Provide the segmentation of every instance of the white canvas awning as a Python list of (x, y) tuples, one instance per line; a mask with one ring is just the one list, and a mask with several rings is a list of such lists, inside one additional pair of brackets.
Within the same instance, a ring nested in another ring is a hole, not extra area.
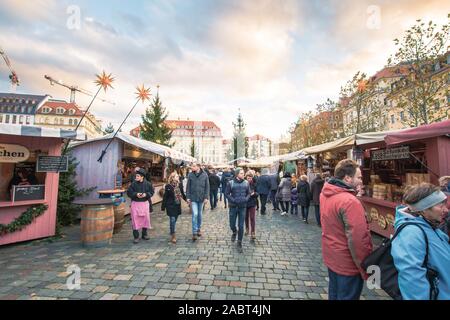
[[(154, 153), (167, 158), (169, 157), (175, 160), (179, 161), (192, 162), (196, 162), (197, 159), (168, 147), (149, 141), (138, 138), (122, 132), (118, 132), (115, 138), (120, 140), (126, 143), (141, 149), (147, 151)], [(77, 143), (73, 143), (70, 145), (75, 147), (81, 145), (97, 141), (101, 141), (111, 139), (115, 133), (112, 133), (101, 137)]]
[(36, 137), (43, 137), (56, 138), (78, 140), (86, 140), (86, 136), (85, 133), (79, 131), (67, 130), (37, 126), (26, 125), (6, 124), (0, 124), (0, 134)]

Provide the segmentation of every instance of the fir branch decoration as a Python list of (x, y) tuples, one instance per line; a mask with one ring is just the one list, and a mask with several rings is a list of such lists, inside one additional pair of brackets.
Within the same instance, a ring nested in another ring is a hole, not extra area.
[(6, 225), (0, 223), (0, 236), (22, 230), (27, 226), (31, 224), (34, 220), (45, 212), (48, 208), (48, 206), (44, 204), (38, 204), (40, 205), (33, 206), (29, 208), (16, 219), (10, 223)]

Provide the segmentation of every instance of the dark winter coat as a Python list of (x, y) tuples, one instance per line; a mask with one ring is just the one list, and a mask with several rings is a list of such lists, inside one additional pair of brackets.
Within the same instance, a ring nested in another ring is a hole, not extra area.
[(319, 205), (320, 203), (320, 194), (322, 191), (325, 181), (321, 178), (316, 178), (311, 184), (311, 189), (312, 199), (311, 203), (314, 205)]
[[(128, 196), (132, 201), (141, 202), (149, 201), (151, 197), (154, 193), (154, 190), (152, 186), (148, 181), (144, 179), (144, 181), (142, 182), (133, 181), (129, 187), (127, 191)], [(145, 193), (147, 197), (143, 198), (138, 198), (137, 195), (139, 193)]]
[[(165, 190), (161, 206), (161, 210), (167, 212), (165, 213), (169, 216), (178, 216), (182, 213), (181, 206), (181, 201), (177, 204), (174, 187), (172, 184), (166, 184), (165, 186)], [(181, 192), (182, 197), (186, 202), (186, 196), (184, 192), (181, 183), (177, 186), (179, 187)]]
[(280, 179), (278, 174), (274, 174), (270, 176), (268, 177), (270, 177), (271, 187), (271, 191), (276, 191), (278, 188), (279, 182), (280, 184)]
[[(256, 189), (257, 181), (256, 184), (253, 180), (253, 182), (249, 184), (250, 191), (250, 195), (251, 195), (247, 203), (247, 208), (257, 207), (257, 200), (259, 195), (256, 191)], [(254, 193), (252, 196), (251, 194), (254, 192)]]
[(256, 183), (256, 192), (257, 190), (258, 194), (267, 195), (269, 194), (272, 188), (271, 181), (271, 179), (269, 175), (261, 175), (258, 179)]
[(221, 183), (220, 178), (215, 174), (210, 174), (209, 177), (210, 191), (218, 191), (219, 187)]
[(229, 206), (234, 207), (245, 208), (250, 197), (250, 190), (249, 183), (245, 180), (240, 180), (236, 178), (227, 184), (225, 195), (229, 201)]
[(293, 188), (291, 191), (291, 204), (294, 206), (298, 205), (298, 193), (297, 188)]
[(280, 190), (279, 191), (280, 201), (290, 202), (291, 200), (291, 188), (292, 190), (291, 182), (291, 178), (289, 177), (282, 179), (279, 185)]
[(221, 185), (222, 183), (222, 187), (223, 193), (226, 189), (226, 187), (229, 181), (233, 180), (234, 176), (233, 177), (233, 173), (229, 172), (225, 172), (222, 174)]
[(193, 172), (189, 173), (188, 178), (186, 190), (186, 196), (190, 201), (195, 202), (202, 202), (209, 199), (210, 195), (210, 190), (209, 179), (206, 173), (202, 170), (198, 173)]
[(305, 181), (300, 181), (297, 186), (297, 190), (299, 195), (299, 205), (300, 205), (304, 207), (309, 207), (311, 198), (311, 195), (309, 183)]

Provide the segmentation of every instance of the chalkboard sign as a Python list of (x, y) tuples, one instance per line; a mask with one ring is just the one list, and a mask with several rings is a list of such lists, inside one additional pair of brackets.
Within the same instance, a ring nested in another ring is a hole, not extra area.
[(41, 200), (45, 199), (45, 185), (29, 185), (27, 186), (13, 186), (12, 195), (12, 202), (19, 201)]
[(67, 172), (68, 170), (68, 157), (66, 156), (44, 156), (40, 155), (37, 159), (37, 165), (36, 172)]

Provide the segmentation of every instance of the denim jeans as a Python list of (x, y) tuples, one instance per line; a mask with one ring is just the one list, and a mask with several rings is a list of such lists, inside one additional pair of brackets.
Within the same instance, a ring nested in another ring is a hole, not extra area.
[(210, 205), (212, 209), (216, 208), (217, 207), (218, 195), (218, 190), (211, 190), (210, 193)]
[(193, 202), (191, 203), (192, 213), (192, 231), (193, 235), (196, 235), (201, 228), (202, 220), (203, 202)]
[[(238, 231), (238, 241), (242, 241), (244, 232), (244, 224), (246, 213), (247, 208), (245, 207), (240, 208), (238, 207), (230, 207), (229, 212), (230, 227), (233, 233), (235, 233)], [(238, 222), (238, 230), (237, 230), (236, 226), (236, 222)]]
[(171, 235), (176, 233), (176, 224), (178, 217), (179, 216), (172, 216), (168, 217), (170, 218), (170, 233)]
[(314, 205), (315, 211), (315, 215), (317, 223), (320, 227), (321, 224), (320, 219), (320, 205)]
[(309, 210), (309, 206), (301, 206), (302, 218), (306, 220), (308, 220)]
[(298, 214), (298, 206), (296, 203), (295, 205), (291, 203), (291, 214), (299, 215)]
[(223, 197), (224, 205), (227, 206), (227, 204), (228, 200), (226, 195), (225, 194), (225, 190), (223, 190)]
[(363, 287), (364, 281), (359, 274), (354, 276), (348, 276), (340, 275), (334, 272), (330, 269), (328, 269), (329, 281), (329, 300), (359, 300)]

